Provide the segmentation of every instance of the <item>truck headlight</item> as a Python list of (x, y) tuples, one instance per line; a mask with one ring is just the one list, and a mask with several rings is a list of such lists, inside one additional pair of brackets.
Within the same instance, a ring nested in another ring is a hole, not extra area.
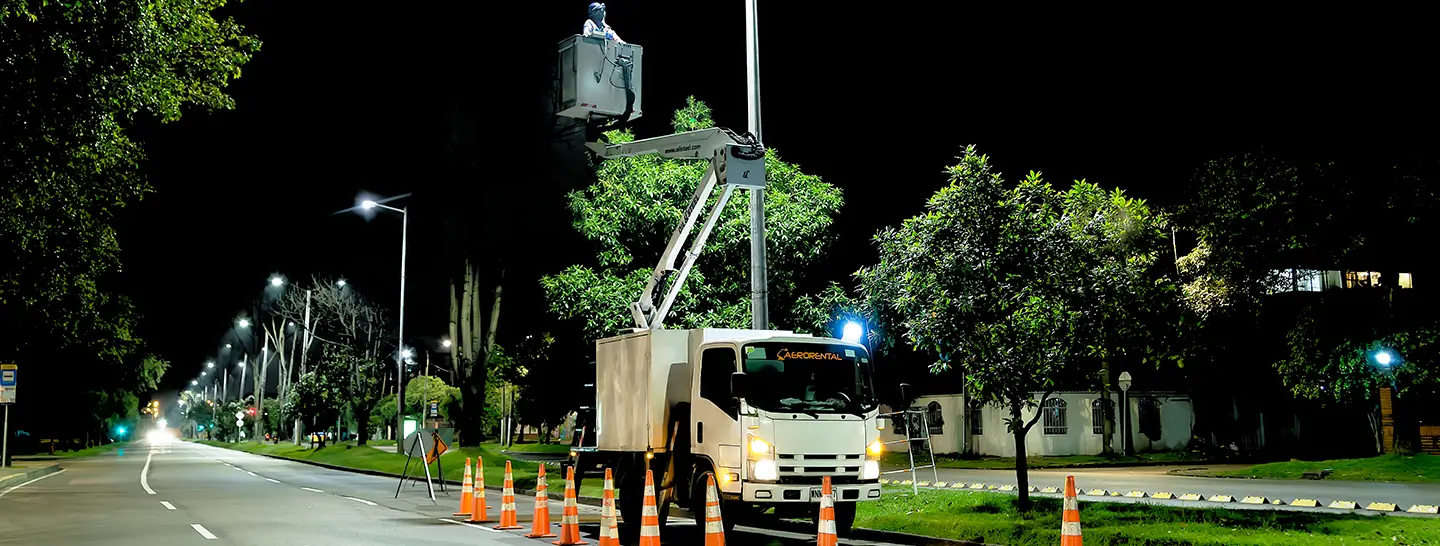
[(863, 462), (861, 480), (874, 480), (879, 478), (880, 474), (880, 468), (877, 460), (867, 460)]
[(753, 476), (755, 480), (762, 481), (774, 481), (778, 480), (778, 468), (776, 462), (772, 459), (764, 459), (766, 460), (755, 461), (753, 468)]
[(867, 445), (866, 452), (868, 457), (874, 459), (880, 457), (883, 452), (883, 443), (878, 439)]
[(767, 442), (751, 434), (748, 439), (749, 456), (753, 459), (772, 455), (774, 451), (773, 446)]

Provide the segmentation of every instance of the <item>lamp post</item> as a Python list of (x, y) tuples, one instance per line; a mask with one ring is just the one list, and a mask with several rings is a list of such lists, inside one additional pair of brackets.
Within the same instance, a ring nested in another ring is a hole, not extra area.
[(402, 217), (402, 234), (398, 334), (398, 347), (396, 355), (397, 375), (397, 410), (395, 436), (397, 442), (403, 441), (403, 424), (405, 420), (403, 415), (404, 393), (404, 365), (407, 353), (404, 343), (405, 294), (408, 229), (408, 207), (398, 208), (382, 204), (372, 200), (364, 200), (361, 205), (364, 210), (379, 208), (400, 213)]
[(1121, 417), (1122, 439), (1124, 447), (1124, 452), (1126, 456), (1134, 456), (1133, 444), (1131, 438), (1132, 434), (1129, 414), (1128, 391), (1132, 385), (1132, 378), (1128, 371), (1121, 373), (1118, 379), (1118, 384), (1121, 390)]

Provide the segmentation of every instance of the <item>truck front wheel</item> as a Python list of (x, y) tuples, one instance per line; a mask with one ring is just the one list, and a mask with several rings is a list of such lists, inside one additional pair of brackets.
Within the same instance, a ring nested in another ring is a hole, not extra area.
[[(706, 468), (701, 472), (695, 475), (695, 481), (691, 496), (692, 502), (690, 509), (701, 530), (701, 536), (699, 540), (703, 542), (705, 531), (707, 515), (707, 489), (708, 479), (715, 476), (712, 470)], [(721, 499), (719, 504), (723, 530), (727, 533), (731, 531), (742, 516), (742, 511), (739, 507), (739, 503), (727, 502)]]

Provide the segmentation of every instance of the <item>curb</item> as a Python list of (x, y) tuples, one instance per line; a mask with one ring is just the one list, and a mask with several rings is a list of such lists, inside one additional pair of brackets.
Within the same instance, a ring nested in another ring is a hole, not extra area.
[(23, 472), (10, 475), (0, 478), (0, 487), (5, 487), (12, 484), (24, 483), (32, 479), (59, 472), (60, 468), (58, 463), (53, 463), (47, 465), (36, 467)]
[[(1400, 513), (1433, 515), (1440, 514), (1440, 505), (1415, 504), (1406, 509), (1401, 504), (1377, 501), (1364, 504), (1352, 501), (1334, 499), (1327, 505), (1316, 499), (1296, 498), (1288, 502), (1283, 499), (1259, 496), (1247, 496), (1242, 498), (1221, 494), (1207, 496), (1191, 492), (1179, 494), (1161, 491), (1149, 492), (1136, 490), (1124, 491), (1094, 488), (1080, 490), (1078, 495), (1082, 500), (1104, 502), (1100, 500), (1086, 497), (1147, 499), (1182, 501), (1202, 503), (1207, 507), (1220, 508), (1229, 503), (1256, 505), (1289, 506), (1305, 508), (1323, 508), (1343, 510), (1368, 511), (1383, 513)], [(938, 490), (999, 492), (1015, 492), (1016, 486), (1008, 484), (1000, 485), (983, 483), (912, 481), (880, 478), (881, 486), (916, 487), (926, 490)], [(1039, 488), (1033, 485), (1028, 487), (1029, 493), (1058, 494), (1058, 489), (1053, 487)]]
[[(1229, 464), (1244, 464), (1242, 463), (1231, 463), (1199, 460), (1201, 461), (1147, 461), (1124, 463), (1096, 463), (1088, 464), (1084, 463), (1053, 465), (1048, 465), (1039, 467), (1027, 466), (1027, 470), (1034, 471), (1095, 469), (1110, 468), (1148, 467), (1167, 466), (1191, 466)], [(939, 470), (976, 471), (1014, 471), (1013, 467), (959, 467), (939, 466)], [(893, 470), (908, 470), (908, 467), (882, 468), (882, 472)]]

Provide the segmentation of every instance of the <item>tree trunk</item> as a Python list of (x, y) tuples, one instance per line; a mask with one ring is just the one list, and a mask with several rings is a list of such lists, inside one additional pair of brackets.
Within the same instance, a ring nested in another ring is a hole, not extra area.
[(369, 422), (372, 413), (372, 409), (368, 409), (358, 406), (354, 408), (354, 415), (356, 422), (355, 430), (357, 439), (357, 446), (366, 446), (370, 436)]
[(1028, 468), (1025, 440), (1029, 427), (1019, 425), (1021, 417), (1021, 406), (1017, 404), (1011, 404), (1011, 417), (1016, 426), (1012, 426), (1015, 448), (1015, 467), (1017, 482), (1017, 509), (1022, 512), (1030, 511), (1031, 501), (1029, 495)]
[(1111, 371), (1110, 362), (1107, 357), (1102, 363), (1102, 378), (1100, 392), (1100, 398), (1102, 421), (1102, 454), (1109, 455), (1114, 453), (1114, 413), (1110, 408), (1110, 392), (1109, 387), (1111, 380)]

